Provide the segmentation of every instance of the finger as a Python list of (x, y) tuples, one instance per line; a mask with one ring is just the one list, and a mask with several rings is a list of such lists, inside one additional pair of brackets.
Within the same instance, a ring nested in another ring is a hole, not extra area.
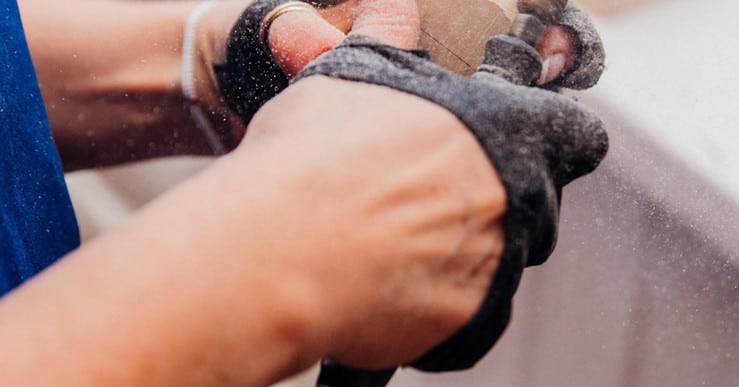
[(413, 49), (417, 48), (420, 32), (420, 18), (418, 8), (415, 0), (357, 0), (354, 16), (354, 25), (351, 34), (359, 34), (373, 37), (402, 49)]
[(330, 50), (339, 44), (346, 37), (342, 32), (317, 14), (306, 12), (289, 12), (278, 17), (271, 25), (269, 32), (269, 42), (273, 57), (278, 64), (289, 78), (294, 77), (311, 61), (325, 52)]
[(577, 48), (575, 39), (566, 27), (558, 26), (553, 26), (547, 28), (540, 42), (537, 46), (537, 50), (542, 58), (542, 71), (540, 76), (536, 83), (541, 85), (553, 81), (559, 77), (574, 66)]

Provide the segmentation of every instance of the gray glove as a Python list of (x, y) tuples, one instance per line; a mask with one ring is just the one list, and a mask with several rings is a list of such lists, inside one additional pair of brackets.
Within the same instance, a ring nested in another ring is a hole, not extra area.
[[(547, 90), (515, 85), (485, 70), (485, 66), (470, 79), (450, 72), (430, 62), (422, 52), (404, 51), (364, 36), (352, 36), (337, 48), (314, 61), (299, 75), (298, 79), (319, 75), (385, 86), (424, 98), (444, 107), (460, 119), (478, 139), (503, 181), (507, 192), (508, 210), (504, 220), (506, 233), (505, 248), (500, 265), (482, 307), (470, 323), (445, 342), (410, 365), (428, 372), (470, 368), (492, 347), (508, 323), (512, 299), (524, 267), (544, 262), (555, 245), (562, 187), (576, 178), (594, 170), (607, 152), (608, 141), (602, 123), (595, 115), (571, 99)], [(525, 44), (512, 44), (511, 51), (519, 57), (531, 56), (532, 48)], [(515, 62), (495, 63), (497, 55), (491, 52), (485, 64), (499, 69)], [(515, 73), (516, 69), (507, 69), (508, 73)]]

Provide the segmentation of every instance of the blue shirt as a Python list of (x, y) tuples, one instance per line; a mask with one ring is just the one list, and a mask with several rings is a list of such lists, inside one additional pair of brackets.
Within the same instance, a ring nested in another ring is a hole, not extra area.
[(15, 0), (0, 0), (0, 295), (4, 294), (42, 270), (79, 245), (79, 231), (66, 187), (58, 153), (51, 136), (45, 109), (25, 38), (17, 6)]

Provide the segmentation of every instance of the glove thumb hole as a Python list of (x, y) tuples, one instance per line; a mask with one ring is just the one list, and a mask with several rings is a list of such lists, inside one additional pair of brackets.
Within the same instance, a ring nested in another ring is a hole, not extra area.
[(418, 8), (415, 0), (358, 0), (354, 12), (354, 23), (350, 35), (364, 35), (379, 39), (386, 43), (401, 49), (411, 50), (417, 48), (420, 35), (420, 17)]

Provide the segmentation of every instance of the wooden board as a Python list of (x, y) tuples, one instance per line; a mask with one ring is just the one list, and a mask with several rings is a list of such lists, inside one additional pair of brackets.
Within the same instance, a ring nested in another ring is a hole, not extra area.
[(485, 43), (493, 35), (507, 33), (516, 12), (516, 0), (418, 0), (418, 4), (421, 18), (421, 35), (420, 44), (422, 48), (430, 51), (433, 60), (437, 63), (456, 72), (466, 75), (471, 74), (483, 60)]

